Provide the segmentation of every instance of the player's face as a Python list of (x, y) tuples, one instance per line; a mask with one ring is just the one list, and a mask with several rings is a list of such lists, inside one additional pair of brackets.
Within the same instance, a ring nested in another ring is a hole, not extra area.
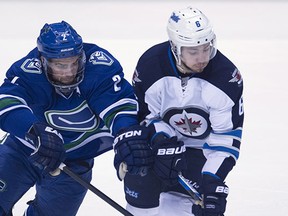
[(206, 66), (208, 65), (210, 58), (211, 48), (210, 43), (205, 44), (194, 47), (182, 47), (181, 50), (181, 59), (182, 63), (194, 72), (195, 72), (199, 73), (203, 71)]
[(68, 85), (73, 83), (77, 74), (79, 62), (79, 56), (75, 56), (75, 57), (64, 58), (58, 59), (50, 59), (48, 64), (51, 70), (52, 74), (50, 74), (53, 81), (64, 84)]

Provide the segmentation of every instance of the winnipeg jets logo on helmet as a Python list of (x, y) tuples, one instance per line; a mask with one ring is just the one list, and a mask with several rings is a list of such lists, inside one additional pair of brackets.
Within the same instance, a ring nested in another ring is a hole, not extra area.
[(173, 12), (170, 18), (172, 18), (170, 19), (176, 22), (176, 23), (180, 20), (179, 16), (178, 16)]

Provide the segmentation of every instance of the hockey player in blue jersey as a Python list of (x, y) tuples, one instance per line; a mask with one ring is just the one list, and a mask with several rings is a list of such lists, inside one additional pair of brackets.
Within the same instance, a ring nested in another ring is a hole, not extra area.
[[(127, 208), (134, 216), (148, 215), (183, 216), (187, 215), (206, 216), (222, 216), (225, 212), (228, 190), (225, 180), (238, 159), (241, 139), (243, 119), (244, 119), (242, 94), (243, 86), (241, 75), (237, 67), (216, 48), (216, 36), (208, 19), (199, 9), (189, 7), (173, 12), (169, 19), (167, 28), (169, 40), (151, 47), (139, 58), (133, 78), (133, 83), (140, 107), (139, 118), (150, 127), (153, 123), (159, 135), (151, 144), (155, 157), (154, 167), (144, 177), (127, 174), (124, 178), (127, 204)], [(191, 184), (201, 193), (204, 201), (203, 205), (192, 205), (193, 201), (187, 192), (177, 182), (178, 174), (181, 170), (185, 178), (191, 180)], [(181, 142), (185, 145), (186, 151), (182, 150)], [(185, 159), (187, 163), (178, 164)], [(178, 141), (170, 137), (177, 136)]]
[[(63, 172), (58, 175), (51, 175), (59, 166), (63, 162), (74, 172), (78, 174), (85, 180), (91, 182), (92, 170), (95, 157), (113, 148), (114, 135), (118, 135), (123, 138), (115, 146), (115, 168), (119, 168), (120, 163), (124, 162), (128, 165), (127, 169), (130, 174), (138, 174), (151, 163), (151, 150), (147, 147), (146, 140), (141, 136), (130, 137), (128, 142), (124, 135), (132, 131), (141, 131), (141, 128), (137, 128), (137, 117), (138, 105), (131, 85), (125, 80), (121, 65), (108, 51), (94, 44), (83, 43), (81, 37), (67, 22), (63, 21), (58, 23), (45, 24), (37, 40), (37, 46), (24, 57), (12, 65), (6, 73), (6, 77), (0, 88), (0, 128), (8, 133), (0, 148), (0, 216), (11, 216), (14, 204), (32, 187), (36, 184), (36, 195), (34, 200), (28, 202), (29, 205), (24, 215), (31, 216), (75, 216), (88, 190)], [(136, 154), (137, 160), (134, 160)]]

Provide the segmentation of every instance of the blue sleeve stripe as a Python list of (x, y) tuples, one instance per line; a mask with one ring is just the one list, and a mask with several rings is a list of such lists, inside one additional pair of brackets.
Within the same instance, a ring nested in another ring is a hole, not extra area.
[(222, 146), (211, 146), (206, 143), (203, 145), (203, 149), (207, 149), (217, 151), (227, 152), (233, 155), (238, 159), (239, 157), (239, 150), (237, 151), (238, 150), (234, 150), (230, 148)]
[(236, 138), (241, 139), (242, 135), (242, 128), (237, 128), (234, 130), (230, 130), (232, 131), (222, 133), (218, 133), (212, 132), (213, 134), (220, 135), (229, 136), (238, 137)]

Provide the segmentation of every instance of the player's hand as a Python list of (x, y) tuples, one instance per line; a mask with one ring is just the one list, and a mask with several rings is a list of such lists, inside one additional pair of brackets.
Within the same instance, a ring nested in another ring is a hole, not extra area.
[(65, 157), (65, 150), (63, 144), (63, 139), (60, 133), (46, 124), (42, 123), (34, 123), (33, 125), (25, 135), (25, 139), (35, 147), (35, 151), (30, 155), (29, 160), (35, 166), (44, 171), (44, 175), (58, 168), (60, 164), (64, 161)]
[(178, 183), (178, 176), (179, 172), (180, 172), (186, 168), (186, 161), (184, 156), (185, 148), (183, 141), (178, 141), (176, 136), (170, 138), (160, 133), (154, 136), (152, 140), (152, 146), (153, 152), (155, 156), (155, 162), (153, 168), (155, 173), (165, 184), (170, 185), (174, 185)]
[(224, 216), (224, 213), (226, 209), (227, 198), (229, 191), (229, 189), (225, 183), (221, 180), (209, 175), (204, 174), (203, 177), (202, 189), (203, 191), (203, 197), (204, 205), (202, 209), (200, 205), (193, 205), (192, 209), (192, 213), (196, 216)]
[[(122, 180), (125, 176), (126, 171), (130, 174), (135, 175), (146, 175), (148, 169), (152, 166), (153, 162), (153, 158), (152, 151), (148, 143), (149, 137), (149, 129), (143, 126), (136, 125), (124, 130), (122, 130), (120, 134), (118, 134), (114, 141), (114, 152), (115, 150), (114, 164), (119, 180)], [(123, 170), (123, 167), (124, 167), (128, 170)], [(123, 166), (124, 162), (125, 166)]]

